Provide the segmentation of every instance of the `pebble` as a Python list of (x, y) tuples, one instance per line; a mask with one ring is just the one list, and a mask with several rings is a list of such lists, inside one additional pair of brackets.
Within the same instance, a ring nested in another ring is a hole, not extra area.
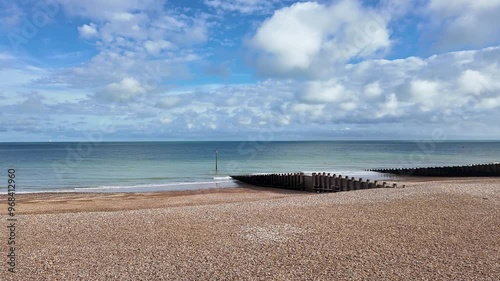
[[(19, 214), (18, 219), (17, 274), (2, 273), (0, 280), (270, 280), (500, 280), (500, 179), (466, 179), (407, 183), (405, 189), (378, 189), (316, 194), (253, 189), (247, 192), (219, 193), (178, 197), (182, 204), (155, 208), (132, 206), (110, 211), (92, 211)], [(6, 242), (5, 231), (1, 231), (1, 238)], [(6, 217), (3, 213), (0, 220), (5, 221)]]

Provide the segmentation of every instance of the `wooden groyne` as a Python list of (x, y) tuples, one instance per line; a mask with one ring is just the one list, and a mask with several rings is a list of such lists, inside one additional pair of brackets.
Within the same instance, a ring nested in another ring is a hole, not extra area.
[(405, 168), (383, 169), (371, 169), (366, 171), (372, 171), (382, 173), (386, 173), (404, 176), (413, 176), (436, 177), (496, 177), (500, 176), (500, 163), (492, 163), (490, 164), (481, 164), (475, 165), (455, 166), (433, 167), (411, 168)]
[(268, 187), (272, 187), (288, 189), (302, 190), (306, 190), (306, 176), (302, 173), (287, 173), (283, 174), (275, 174), (253, 175), (236, 175), (231, 177), (236, 180), (258, 186)]
[(279, 188), (308, 191), (313, 192), (335, 192), (355, 190), (377, 188), (397, 188), (396, 184), (389, 185), (385, 182), (380, 182), (376, 181), (364, 180), (362, 178), (356, 179), (352, 177), (345, 176), (327, 173), (314, 173), (310, 176), (299, 173), (286, 173), (284, 174), (245, 175), (230, 176), (234, 179), (243, 182), (258, 186)]

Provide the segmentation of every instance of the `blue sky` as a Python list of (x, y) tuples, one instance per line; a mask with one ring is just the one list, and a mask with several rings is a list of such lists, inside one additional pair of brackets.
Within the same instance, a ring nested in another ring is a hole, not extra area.
[(436, 141), (458, 139), (499, 139), (500, 85), (500, 0), (455, 1), (435, 0), (401, 2), (393, 0), (367, 1), (348, 0), (307, 2), (264, 0), (204, 0), (194, 1), (130, 0), (86, 1), (66, 0), (0, 1), (0, 141), (77, 141), (95, 138), (106, 141), (123, 140), (239, 140), (432, 139)]

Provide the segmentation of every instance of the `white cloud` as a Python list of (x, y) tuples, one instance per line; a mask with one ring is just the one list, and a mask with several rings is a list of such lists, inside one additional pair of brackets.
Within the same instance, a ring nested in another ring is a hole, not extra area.
[(132, 77), (145, 90), (145, 94), (150, 95), (164, 91), (166, 87), (166, 79), (185, 79), (191, 76), (187, 64), (195, 64), (202, 59), (202, 54), (195, 52), (197, 47), (208, 40), (208, 30), (205, 16), (201, 14), (187, 15), (174, 10), (164, 8), (159, 1), (83, 1), (62, 0), (62, 4), (69, 15), (92, 19), (93, 22), (77, 27), (82, 38), (95, 40), (95, 44), (98, 54), (88, 61), (78, 66), (54, 70), (51, 74), (36, 81), (39, 85), (53, 84), (65, 84), (72, 87), (82, 88), (94, 93), (99, 97), (112, 101), (126, 102), (134, 100), (137, 96), (135, 92), (124, 91), (122, 95), (117, 94), (115, 89)]
[(167, 109), (167, 108), (171, 108), (179, 104), (180, 101), (181, 103), (181, 98), (180, 98), (176, 96), (168, 96), (158, 101), (158, 103), (156, 105), (157, 107)]
[(183, 29), (178, 33), (174, 36), (175, 40), (180, 44), (189, 46), (204, 43), (208, 40), (208, 33), (206, 24), (204, 20), (198, 19), (190, 23), (188, 27)]
[(447, 50), (454, 50), (468, 48), (485, 47), (491, 44), (496, 44), (500, 43), (500, 29), (496, 28), (500, 23), (500, 17), (497, 16), (500, 14), (500, 0), (479, 0), (475, 1), (461, 0), (457, 0), (452, 2), (445, 0), (430, 0), (426, 10), (430, 19), (430, 25), (423, 25), (428, 32), (434, 32), (433, 36), (429, 34), (424, 34), (425, 37), (430, 37), (436, 41), (437, 47)]
[(82, 26), (77, 28), (81, 37), (86, 38), (92, 38), (97, 36), (98, 34), (98, 32), (96, 28), (96, 25), (92, 23), (88, 24), (90, 25), (85, 24)]
[[(208, 136), (215, 130), (220, 137), (235, 134), (239, 139), (254, 135), (261, 130), (271, 130), (275, 136), (307, 136), (311, 138), (325, 136), (326, 132), (334, 132), (333, 137), (344, 134), (353, 136), (363, 130), (363, 135), (376, 137), (383, 126), (385, 134), (389, 132), (405, 136), (414, 136), (418, 130), (421, 137), (428, 137), (424, 133), (432, 127), (442, 128), (451, 134), (467, 133), (471, 135), (479, 133), (476, 123), (491, 124), (491, 117), (500, 114), (500, 85), (494, 79), (500, 75), (500, 67), (492, 62), (500, 56), (500, 48), (489, 48), (484, 50), (452, 53), (423, 59), (410, 58), (403, 60), (373, 60), (346, 66), (340, 77), (305, 82), (271, 79), (253, 84), (228, 86), (216, 85), (181, 91), (177, 93), (166, 92), (147, 95), (148, 91), (142, 80), (134, 76), (126, 76), (117, 82), (110, 82), (99, 88), (95, 96), (100, 99), (98, 103), (91, 97), (85, 101), (48, 105), (49, 101), (45, 99), (43, 109), (58, 113), (66, 112), (69, 108), (75, 116), (79, 114), (114, 120), (115, 124), (123, 124), (116, 128), (120, 134), (165, 135), (190, 136), (197, 134)], [(497, 134), (494, 129), (487, 134)], [(407, 124), (422, 124), (421, 127)], [(351, 130), (339, 130), (347, 127)]]
[(173, 45), (190, 46), (203, 43), (207, 40), (207, 29), (204, 15), (188, 16), (173, 9), (164, 9), (164, 1), (152, 0), (141, 1), (137, 0), (128, 0), (124, 1), (118, 0), (102, 1), (92, 0), (86, 1), (60, 0), (63, 7), (68, 15), (92, 19), (92, 24), (80, 26), (78, 30), (83, 38), (92, 38), (101, 39), (104, 46), (126, 48), (131, 52), (137, 51), (139, 47), (147, 46), (147, 50), (156, 55), (156, 52), (165, 47), (165, 41)]
[(439, 99), (442, 94), (443, 88), (441, 88), (439, 83), (435, 81), (419, 80), (415, 80), (410, 82), (411, 90), (412, 100), (419, 104), (420, 108), (424, 111), (428, 111), (430, 110), (439, 103)]
[(295, 114), (299, 114), (301, 118), (307, 117), (312, 118), (310, 117), (316, 118), (321, 117), (323, 114), (323, 110), (325, 109), (325, 105), (321, 104), (321, 105), (316, 104), (314, 105), (302, 103), (296, 103), (292, 105), (290, 109), (290, 113)]
[(134, 16), (134, 14), (127, 12), (119, 12), (112, 15), (112, 19), (115, 21), (129, 22), (133, 20)]
[(117, 83), (111, 83), (106, 86), (102, 91), (98, 92), (96, 96), (103, 99), (115, 102), (127, 102), (132, 100), (145, 93), (146, 91), (144, 87), (136, 79), (131, 77), (127, 77)]
[(484, 93), (484, 90), (490, 88), (496, 88), (500, 86), (498, 85), (499, 81), (493, 81), (491, 77), (486, 73), (479, 72), (481, 71), (467, 69), (467, 70), (463, 71), (458, 80), (458, 85), (460, 90), (465, 93), (468, 94), (480, 95), (480, 94)]
[(1, 23), (0, 28), (3, 29), (11, 29), (18, 26), (21, 23), (22, 19), (25, 15), (25, 14), (15, 1), (1, 1), (0, 4), (0, 21)]
[(262, 25), (257, 32), (254, 39), (254, 43), (259, 47), (276, 56), (279, 63), (285, 68), (305, 68), (309, 67), (312, 60), (321, 48), (323, 34), (323, 30), (327, 23), (322, 23), (325, 19), (320, 16), (323, 12), (323, 7), (316, 3), (303, 3), (296, 4), (289, 8), (285, 8), (276, 12), (273, 17)]
[[(135, 44), (135, 41), (145, 41), (148, 37), (148, 25), (151, 20), (148, 15), (141, 13), (129, 14), (131, 13), (120, 13), (113, 15), (110, 20), (99, 23), (100, 27), (101, 38), (103, 39), (106, 44), (112, 44), (114, 43), (118, 45), (124, 46), (119, 40), (126, 43)], [(127, 14), (127, 18), (123, 16)]]
[(155, 55), (163, 49), (177, 47), (191, 47), (208, 41), (208, 33), (206, 21), (202, 16), (189, 17), (182, 14), (170, 14), (170, 11), (164, 11), (154, 14), (150, 14), (140, 11), (133, 13), (126, 13), (122, 12), (114, 14), (106, 20), (99, 21), (94, 24), (89, 26), (85, 25), (79, 28), (80, 33), (91, 35), (102, 40), (102, 45), (106, 47), (118, 47), (133, 52), (140, 51), (140, 47), (145, 47), (148, 52)]
[(321, 68), (327, 69), (332, 67), (332, 63), (344, 63), (354, 58), (367, 58), (385, 50), (390, 47), (389, 33), (387, 26), (389, 19), (386, 15), (379, 14), (376, 10), (366, 9), (356, 1), (349, 1), (345, 0), (328, 5), (311, 2), (297, 3), (291, 6), (276, 11), (273, 16), (265, 21), (259, 28), (251, 40), (251, 44), (260, 54), (260, 62), (258, 66), (263, 73), (291, 73), (298, 71), (312, 73)]
[[(375, 6), (367, 6), (358, 1), (341, 1), (302, 2), (278, 10), (259, 26), (255, 25), (255, 33), (248, 38), (258, 60), (258, 74), (273, 78), (249, 84), (193, 86), (173, 88), (181, 79), (190, 78), (197, 85), (200, 71), (221, 57), (231, 57), (227, 66), (249, 75), (246, 69), (240, 70), (240, 61), (226, 50), (239, 48), (213, 49), (212, 43), (221, 38), (208, 38), (218, 32), (225, 32), (220, 15), (200, 13), (195, 9), (171, 9), (161, 1), (85, 1), (61, 0), (67, 15), (80, 18), (75, 22), (86, 22), (77, 29), (82, 39), (93, 39), (98, 53), (93, 58), (74, 67), (41, 70), (32, 66), (12, 67), (13, 56), (0, 52), (0, 91), (5, 98), (0, 104), (2, 118), (14, 111), (13, 103), (24, 110), (24, 117), (29, 117), (29, 110), (44, 113), (63, 122), (80, 118), (113, 120), (123, 137), (136, 131), (137, 136), (208, 135), (215, 130), (220, 136), (231, 135), (240, 139), (268, 129), (279, 134), (293, 132), (294, 136), (321, 137), (330, 134), (364, 134), (377, 137), (382, 130), (392, 130), (404, 136), (414, 136), (419, 129), (425, 131), (434, 126), (472, 134), (479, 132), (472, 124), (494, 124), (491, 117), (500, 115), (500, 47), (495, 47), (478, 50), (446, 53), (425, 58), (411, 57), (396, 60), (378, 59), (391, 47), (390, 24), (394, 16), (402, 20), (409, 7), (405, 4), (395, 10), (387, 7), (396, 0), (383, 0)], [(446, 9), (445, 1), (432, 1), (424, 8), (447, 29), (460, 30), (455, 23), (466, 19), (464, 10), (469, 10), (471, 22), (491, 23), (490, 11), (496, 11), (496, 1), (458, 2)], [(205, 4), (226, 13), (263, 14), (285, 2), (253, 0), (234, 2), (223, 0), (206, 0)], [(241, 27), (260, 18), (246, 15), (242, 16)], [(498, 38), (490, 26), (477, 32)], [(453, 33), (444, 39), (452, 43)], [(33, 88), (40, 88), (40, 92), (33, 94)], [(487, 132), (499, 135), (498, 129)], [(463, 26), (464, 34), (472, 31)], [(33, 123), (32, 119), (24, 118), (27, 123)]]
[(161, 117), (160, 122), (162, 124), (169, 124), (173, 122), (173, 119), (169, 116), (163, 116), (165, 117)]
[(463, 9), (466, 8), (470, 12), (475, 12), (487, 10), (496, 8), (500, 5), (500, 1), (496, 0), (478, 0), (474, 1), (462, 0), (457, 0), (453, 1), (453, 5), (450, 5), (449, 1), (445, 0), (431, 0), (429, 3), (429, 7), (434, 10), (439, 11), (448, 16), (451, 16), (464, 13)]
[(483, 109), (493, 109), (500, 108), (500, 96), (495, 96), (497, 97), (486, 98), (479, 101), (479, 105), (478, 103), (477, 106)]
[(377, 110), (376, 115), (377, 118), (388, 116), (396, 116), (400, 115), (399, 108), (400, 106), (397, 97), (394, 93), (392, 93), (386, 97), (386, 102), (382, 104), (381, 105), (379, 109)]
[(271, 0), (204, 0), (204, 3), (208, 6), (216, 9), (220, 9), (226, 11), (234, 12), (235, 11), (240, 13), (247, 14), (262, 12), (266, 12), (272, 9), (275, 1)]
[(349, 94), (344, 86), (340, 83), (334, 79), (324, 81), (312, 81), (307, 83), (306, 88), (304, 92), (303, 99), (306, 101), (313, 103), (325, 103), (340, 102), (346, 99)]
[[(473, 126), (479, 122), (490, 123), (490, 117), (500, 113), (500, 85), (491, 81), (500, 73), (500, 67), (489, 64), (493, 57), (500, 57), (500, 48), (489, 48), (484, 50), (452, 53), (422, 59), (412, 58), (400, 60), (373, 60), (346, 66), (340, 77), (307, 81), (279, 80), (270, 79), (253, 85), (213, 86), (174, 95), (159, 95), (154, 111), (159, 111), (157, 122), (172, 128), (194, 132), (207, 132), (213, 128), (224, 131), (249, 132), (277, 127), (276, 134), (291, 131), (305, 133), (311, 135), (328, 130), (349, 127), (352, 135), (361, 130), (366, 134), (377, 134), (377, 130), (391, 124), (387, 130), (408, 136), (417, 136), (415, 127), (407, 124), (422, 124), (420, 135), (430, 128), (438, 127), (454, 135), (465, 129), (472, 134), (478, 132)], [(491, 82), (475, 84), (477, 79)], [(488, 89), (475, 89), (488, 84)], [(465, 56), (474, 59), (464, 60)]]
[(172, 45), (171, 43), (165, 40), (161, 40), (155, 41), (148, 40), (144, 42), (144, 46), (147, 52), (152, 55), (158, 55), (163, 50), (170, 48)]
[(371, 98), (380, 96), (383, 92), (383, 90), (381, 89), (379, 81), (377, 81), (366, 85), (364, 88), (364, 96), (368, 98)]
[(493, 77), (500, 77), (500, 67), (491, 61), (497, 61), (500, 56), (500, 47), (476, 51), (458, 52), (434, 56), (424, 59), (411, 58), (399, 60), (368, 60), (361, 63), (345, 66), (338, 78), (319, 79), (307, 82), (304, 87), (298, 87), (297, 95), (300, 102), (313, 105), (328, 105), (328, 110), (324, 112), (324, 119), (330, 122), (340, 121), (350, 116), (351, 122), (363, 122), (382, 118), (399, 117), (401, 122), (418, 118), (422, 120), (433, 118), (443, 121), (443, 112), (459, 112), (461, 116), (496, 109), (500, 95), (500, 82)]
[(74, 0), (57, 0), (64, 8), (67, 14), (71, 16), (76, 16), (99, 20), (110, 20), (121, 15), (125, 15), (130, 12), (137, 11), (153, 11), (162, 7), (163, 1), (149, 0), (109, 0), (105, 1), (97, 0), (88, 0), (84, 1)]

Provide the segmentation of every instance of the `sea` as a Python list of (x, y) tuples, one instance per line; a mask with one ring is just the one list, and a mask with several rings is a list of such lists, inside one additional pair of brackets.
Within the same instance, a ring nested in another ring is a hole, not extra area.
[(444, 142), (426, 141), (275, 141), (271, 142), (255, 141), (167, 142), (93, 142), (0, 143), (0, 181), (7, 193), (7, 170), (15, 169), (17, 193), (61, 192), (143, 192), (213, 188), (236, 187), (240, 184), (233, 180), (229, 175), (303, 172), (307, 174), (314, 172), (326, 172), (375, 180), (384, 178), (389, 176), (365, 170), (376, 168), (421, 167), (491, 163), (500, 161), (500, 141), (448, 141)]

